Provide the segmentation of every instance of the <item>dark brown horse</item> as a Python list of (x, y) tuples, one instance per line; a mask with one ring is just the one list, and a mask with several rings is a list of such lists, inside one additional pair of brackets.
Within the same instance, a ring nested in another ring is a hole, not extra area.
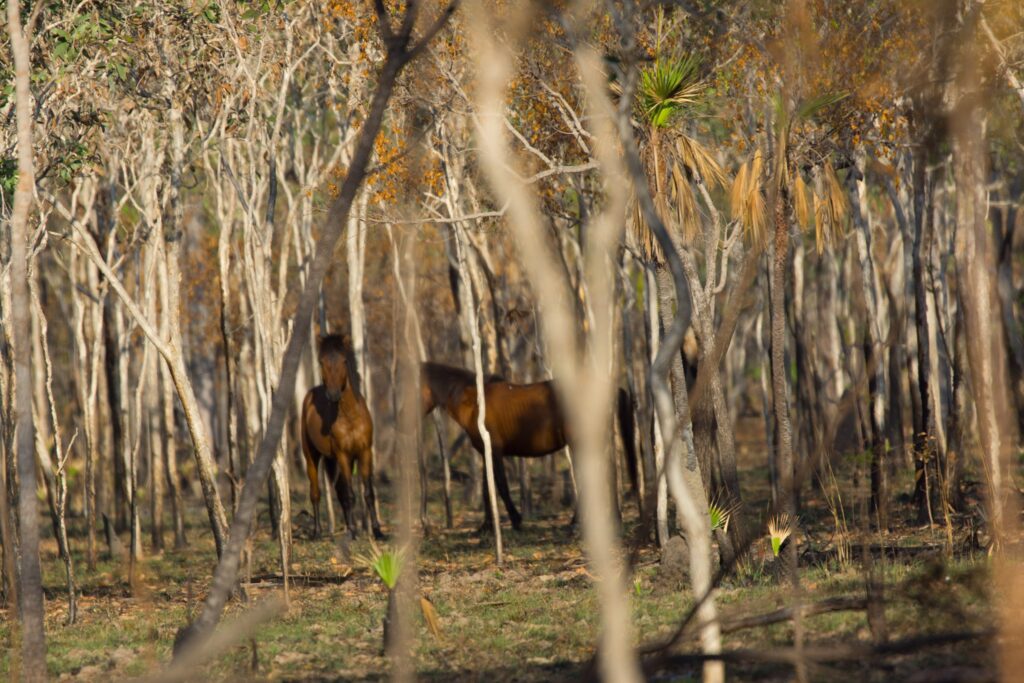
[(310, 390), (303, 401), (301, 425), (302, 447), (305, 458), (310, 487), (310, 497), (314, 512), (315, 534), (319, 538), (321, 531), (319, 506), (320, 498), (318, 467), (321, 460), (325, 461), (329, 481), (333, 482), (342, 507), (349, 533), (354, 539), (357, 531), (354, 517), (352, 487), (353, 466), (357, 465), (362, 481), (374, 536), (379, 539), (383, 537), (376, 511), (373, 477), (373, 423), (365, 401), (350, 382), (345, 354), (346, 347), (342, 335), (329, 335), (321, 339), (318, 357), (323, 383)]
[[(512, 500), (504, 466), (504, 456), (539, 457), (550, 454), (566, 446), (571, 440), (553, 382), (549, 381), (527, 384), (512, 384), (492, 375), (485, 380), (485, 425), (491, 437), (495, 483), (515, 530), (521, 527), (521, 517)], [(421, 363), (421, 390), (424, 415), (439, 405), (463, 428), (477, 452), (484, 454), (483, 442), (477, 425), (478, 415), (476, 381), (474, 373), (466, 369), (430, 362)], [(636, 454), (633, 441), (634, 426), (628, 393), (620, 389), (618, 395), (618, 415), (634, 490), (636, 490)], [(486, 526), (491, 514), (485, 481), (484, 492)]]

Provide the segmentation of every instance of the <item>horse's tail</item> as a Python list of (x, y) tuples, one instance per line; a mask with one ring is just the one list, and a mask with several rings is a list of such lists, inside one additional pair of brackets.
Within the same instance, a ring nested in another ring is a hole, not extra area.
[(631, 393), (620, 387), (617, 391), (617, 416), (626, 456), (628, 473), (630, 480), (632, 492), (637, 502), (638, 510), (642, 513), (643, 509), (638, 482), (638, 460), (635, 442), (636, 427), (634, 418), (633, 401)]

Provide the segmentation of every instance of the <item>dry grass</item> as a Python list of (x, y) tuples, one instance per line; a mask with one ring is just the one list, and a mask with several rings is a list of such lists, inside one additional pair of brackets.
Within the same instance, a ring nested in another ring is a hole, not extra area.
[[(464, 510), (455, 530), (437, 532), (423, 541), (419, 560), (420, 588), (434, 604), (443, 636), (439, 641), (427, 630), (417, 609), (417, 670), (422, 678), (441, 680), (575, 680), (592, 652), (598, 629), (597, 607), (586, 562), (577, 539), (567, 532), (568, 510), (548, 510), (545, 517), (527, 521), (524, 531), (508, 535), (507, 567), (496, 569), (489, 541), (471, 534), (481, 515)], [(79, 625), (65, 627), (61, 567), (51, 538), (44, 546), (50, 674), (56, 679), (111, 680), (144, 674), (167, 662), (175, 631), (196, 608), (210, 579), (214, 558), (212, 541), (195, 504), (188, 551), (170, 551), (141, 563), (139, 596), (129, 596), (126, 567), (103, 561), (95, 572), (85, 572), (83, 558), (77, 557), (82, 591)], [(349, 566), (335, 540), (307, 540), (303, 529), (296, 529), (293, 553), (291, 605), (287, 615), (257, 631), (255, 653), (251, 644), (228, 650), (205, 670), (210, 679), (321, 680), (377, 679), (386, 676), (390, 666), (381, 653), (381, 623), (386, 607), (386, 590), (363, 566)], [(885, 584), (890, 638), (944, 629), (984, 628), (992, 623), (987, 597), (988, 562), (983, 553), (963, 554), (948, 563), (939, 553), (908, 552), (906, 547), (942, 546), (943, 531), (905, 528), (885, 541), (905, 550), (883, 553), (876, 563)], [(809, 490), (800, 516), (801, 581), (809, 601), (840, 595), (864, 595), (857, 548), (879, 543), (877, 535), (849, 534), (852, 562), (839, 562), (833, 537), (835, 505), (844, 506), (850, 528), (858, 528), (854, 516), (858, 498), (841, 466), (835, 472), (845, 499), (829, 501)], [(693, 597), (662, 585), (655, 550), (643, 550), (628, 586), (639, 637), (646, 641), (668, 634)], [(767, 612), (786, 603), (790, 591), (777, 588), (761, 543), (738, 574), (725, 580), (720, 594), (723, 616)], [(884, 669), (857, 663), (854, 678), (874, 680), (953, 662), (982, 668), (988, 660), (988, 648), (969, 643), (892, 659)], [(870, 640), (866, 617), (861, 611), (820, 615), (805, 620), (806, 640), (819, 644)], [(250, 595), (255, 601), (279, 592), (277, 553), (263, 516), (256, 542)], [(741, 442), (740, 461), (747, 509), (764, 509), (767, 497), (762, 451)], [(726, 635), (726, 649), (778, 646), (792, 642), (791, 625), (779, 625)], [(730, 680), (788, 679), (790, 672), (775, 665), (730, 666)], [(0, 620), (0, 638), (9, 639), (11, 610)], [(0, 676), (11, 671), (10, 651), (0, 654)], [(698, 670), (674, 671), (672, 680), (686, 680)], [(350, 548), (355, 554), (370, 546), (364, 538)], [(438, 524), (444, 516), (439, 505), (430, 510)], [(237, 602), (230, 603), (229, 617), (245, 608)], [(635, 510), (627, 509), (627, 528), (635, 524)], [(308, 506), (303, 496), (295, 495), (296, 510)], [(75, 526), (74, 548), (84, 546)]]

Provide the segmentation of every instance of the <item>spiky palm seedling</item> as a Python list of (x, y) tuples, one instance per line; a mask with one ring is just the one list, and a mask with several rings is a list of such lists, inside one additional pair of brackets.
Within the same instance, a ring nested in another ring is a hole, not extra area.
[(356, 555), (354, 559), (356, 563), (365, 567), (383, 583), (387, 590), (387, 609), (383, 622), (383, 651), (388, 651), (397, 617), (397, 603), (395, 599), (395, 588), (401, 572), (405, 554), (402, 549), (389, 549), (383, 550), (371, 539), (371, 548), (369, 553)]
[(778, 558), (783, 544), (792, 534), (795, 527), (793, 519), (788, 514), (782, 513), (771, 518), (768, 523), (768, 533), (773, 555)]
[(369, 553), (356, 555), (354, 559), (359, 564), (370, 570), (385, 586), (389, 592), (395, 589), (404, 559), (404, 551), (400, 549), (387, 549), (383, 550), (371, 540), (371, 549)]
[(737, 504), (728, 504), (720, 500), (714, 500), (709, 504), (708, 509), (709, 519), (712, 532), (720, 530), (727, 534), (732, 514), (734, 514), (738, 506)]

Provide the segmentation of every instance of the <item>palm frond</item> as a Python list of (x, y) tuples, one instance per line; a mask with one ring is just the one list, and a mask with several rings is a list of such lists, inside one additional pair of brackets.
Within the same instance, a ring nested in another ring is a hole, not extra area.
[(728, 503), (720, 499), (716, 499), (709, 503), (708, 510), (710, 524), (712, 532), (721, 529), (723, 532), (728, 533), (728, 527), (732, 516), (739, 507), (739, 503)]
[(660, 257), (660, 250), (653, 232), (649, 229), (638, 200), (635, 196), (631, 199), (632, 209), (629, 214), (630, 218), (628, 228), (633, 244), (641, 258), (648, 262), (657, 262)]
[(800, 173), (796, 172), (793, 177), (790, 188), (794, 210), (797, 220), (801, 227), (806, 228), (810, 225), (811, 215), (811, 211), (808, 199), (808, 188)]
[(831, 163), (826, 162), (820, 171), (815, 196), (816, 247), (819, 254), (828, 246), (835, 245), (844, 235), (847, 222), (849, 218), (849, 201), (845, 191), (837, 176)]
[(672, 163), (672, 172), (679, 223), (682, 227), (683, 237), (684, 242), (688, 244), (693, 242), (700, 232), (700, 218), (695, 197), (689, 181), (678, 164)]
[(638, 113), (641, 118), (654, 127), (665, 127), (673, 116), (682, 106), (696, 102), (704, 87), (698, 77), (698, 59), (692, 55), (676, 59), (659, 58), (648, 68), (641, 72), (638, 90)]
[(431, 601), (425, 596), (420, 596), (420, 603), (421, 611), (423, 615), (425, 624), (436, 640), (440, 641), (442, 638), (440, 623), (437, 613)]
[(729, 177), (707, 148), (698, 141), (684, 134), (680, 134), (676, 143), (676, 150), (681, 161), (689, 168), (700, 176), (709, 187), (726, 187)]
[(742, 165), (733, 182), (730, 194), (731, 212), (732, 219), (741, 221), (749, 241), (762, 245), (767, 235), (767, 214), (762, 189), (763, 157), (759, 149), (752, 159)]
[(399, 577), (404, 561), (405, 552), (401, 549), (391, 549), (383, 550), (371, 541), (371, 549), (369, 553), (361, 554), (354, 556), (355, 562), (365, 567), (378, 577), (388, 590), (393, 590)]
[(809, 98), (801, 102), (797, 107), (796, 114), (799, 119), (807, 119), (812, 117), (822, 110), (839, 102), (848, 97), (849, 93), (845, 92), (834, 92), (830, 93), (823, 93), (814, 97)]

